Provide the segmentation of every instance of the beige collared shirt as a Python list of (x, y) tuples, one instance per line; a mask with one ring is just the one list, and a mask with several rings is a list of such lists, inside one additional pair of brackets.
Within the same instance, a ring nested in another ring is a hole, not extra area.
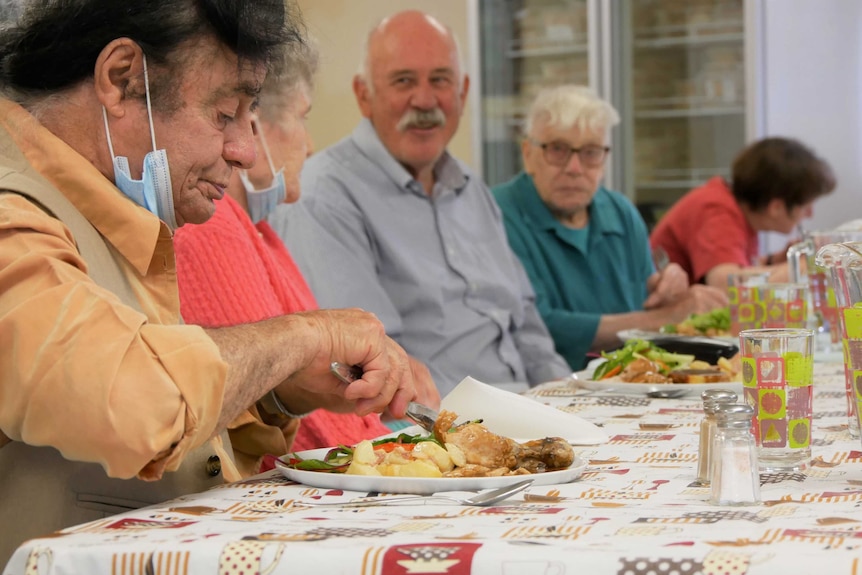
[(212, 437), (221, 410), (227, 367), (214, 343), (199, 326), (177, 325), (180, 320), (174, 255), (170, 230), (153, 215), (126, 199), (103, 174), (14, 103), (0, 99), (0, 122), (32, 166), (57, 187), (124, 258), (122, 267), (143, 310), (142, 314), (122, 304), (116, 296), (92, 281), (67, 227), (32, 203), (15, 194), (0, 194), (0, 430), (12, 439), (35, 445), (53, 445), (68, 459), (101, 463), (111, 477), (155, 479), (166, 470), (175, 470), (186, 453)]

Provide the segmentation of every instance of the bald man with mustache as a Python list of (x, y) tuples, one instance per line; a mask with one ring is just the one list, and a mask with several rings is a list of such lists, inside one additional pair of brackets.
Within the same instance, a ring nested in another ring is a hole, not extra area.
[(322, 307), (358, 307), (376, 314), (390, 335), (411, 355), (427, 364), (443, 396), (467, 375), (489, 383), (515, 388), (568, 376), (570, 368), (554, 349), (554, 344), (535, 307), (534, 293), (519, 261), (508, 246), (499, 210), (482, 179), (445, 150), (457, 130), (470, 85), (462, 67), (458, 45), (450, 29), (425, 13), (405, 10), (385, 19), (370, 31), (363, 52), (360, 70), (352, 84), (363, 119), (350, 136), (310, 158), (302, 173), (303, 200), (289, 209), (277, 211), (271, 222), (289, 247)]

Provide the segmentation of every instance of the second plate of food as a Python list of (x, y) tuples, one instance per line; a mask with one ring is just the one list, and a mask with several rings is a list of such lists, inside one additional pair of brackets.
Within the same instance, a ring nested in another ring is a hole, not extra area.
[(625, 341), (632, 339), (636, 339), (651, 340), (673, 338), (681, 339), (703, 340), (737, 345), (739, 341), (738, 337), (727, 335), (716, 336), (694, 335), (688, 335), (668, 333), (660, 331), (653, 331), (637, 329), (627, 329), (617, 332), (617, 336), (620, 340)]
[[(533, 479), (533, 485), (548, 485), (568, 483), (579, 477), (587, 466), (586, 462), (576, 456), (573, 462), (568, 468), (540, 473), (489, 477), (438, 477), (434, 478), (351, 475), (343, 473), (330, 473), (297, 469), (287, 466), (283, 460), (276, 460), (276, 467), (285, 477), (296, 482), (314, 487), (364, 492), (398, 493), (424, 495), (448, 491), (473, 491), (506, 486), (528, 479)], [(296, 453), (301, 459), (319, 459), (325, 456), (330, 448), (324, 448)]]
[(592, 370), (585, 370), (573, 374), (577, 386), (588, 390), (597, 391), (616, 392), (628, 394), (644, 395), (650, 391), (671, 390), (685, 390), (687, 396), (696, 395), (707, 389), (723, 389), (733, 391), (740, 395), (742, 394), (742, 385), (741, 381), (703, 383), (650, 383), (628, 382), (613, 378), (599, 381), (586, 379), (592, 374)]

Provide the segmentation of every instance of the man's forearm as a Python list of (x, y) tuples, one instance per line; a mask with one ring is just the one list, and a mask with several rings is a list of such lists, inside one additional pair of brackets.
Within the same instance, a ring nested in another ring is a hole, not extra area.
[[(314, 329), (311, 321), (302, 314), (294, 314), (255, 323), (232, 327), (206, 330), (219, 348), (223, 358), (229, 365), (224, 395), (224, 401), (217, 429), (224, 429), (234, 418), (291, 375), (308, 364), (313, 358), (319, 346), (315, 338), (319, 337), (319, 331)], [(308, 406), (288, 404), (290, 408), (301, 411)]]

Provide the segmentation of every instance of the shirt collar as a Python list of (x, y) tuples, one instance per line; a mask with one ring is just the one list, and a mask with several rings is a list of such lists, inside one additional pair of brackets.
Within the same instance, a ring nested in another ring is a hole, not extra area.
[[(530, 175), (523, 171), (518, 177), (517, 187), (522, 188), (527, 192), (518, 196), (524, 210), (535, 227), (544, 230), (561, 230), (568, 229), (556, 219), (541, 198)], [(615, 210), (606, 209), (611, 201), (609, 193), (604, 187), (600, 185), (588, 209), (591, 234), (613, 234), (624, 235), (623, 223), (615, 216)]]
[(28, 112), (20, 106), (8, 100), (0, 99), (0, 125), (5, 128), (32, 167), (59, 190), (81, 213), (135, 268), (142, 275), (146, 275), (154, 255), (159, 237), (165, 235), (170, 239), (170, 231), (156, 216), (129, 200), (89, 161), (43, 126)]
[[(373, 163), (377, 165), (402, 190), (412, 190), (419, 184), (407, 170), (392, 155), (386, 148), (380, 139), (373, 125), (368, 118), (362, 118), (352, 135), (353, 140), (362, 153)], [(437, 183), (445, 187), (459, 192), (468, 186), (469, 178), (456, 159), (450, 155), (448, 151), (445, 151), (433, 169)]]

